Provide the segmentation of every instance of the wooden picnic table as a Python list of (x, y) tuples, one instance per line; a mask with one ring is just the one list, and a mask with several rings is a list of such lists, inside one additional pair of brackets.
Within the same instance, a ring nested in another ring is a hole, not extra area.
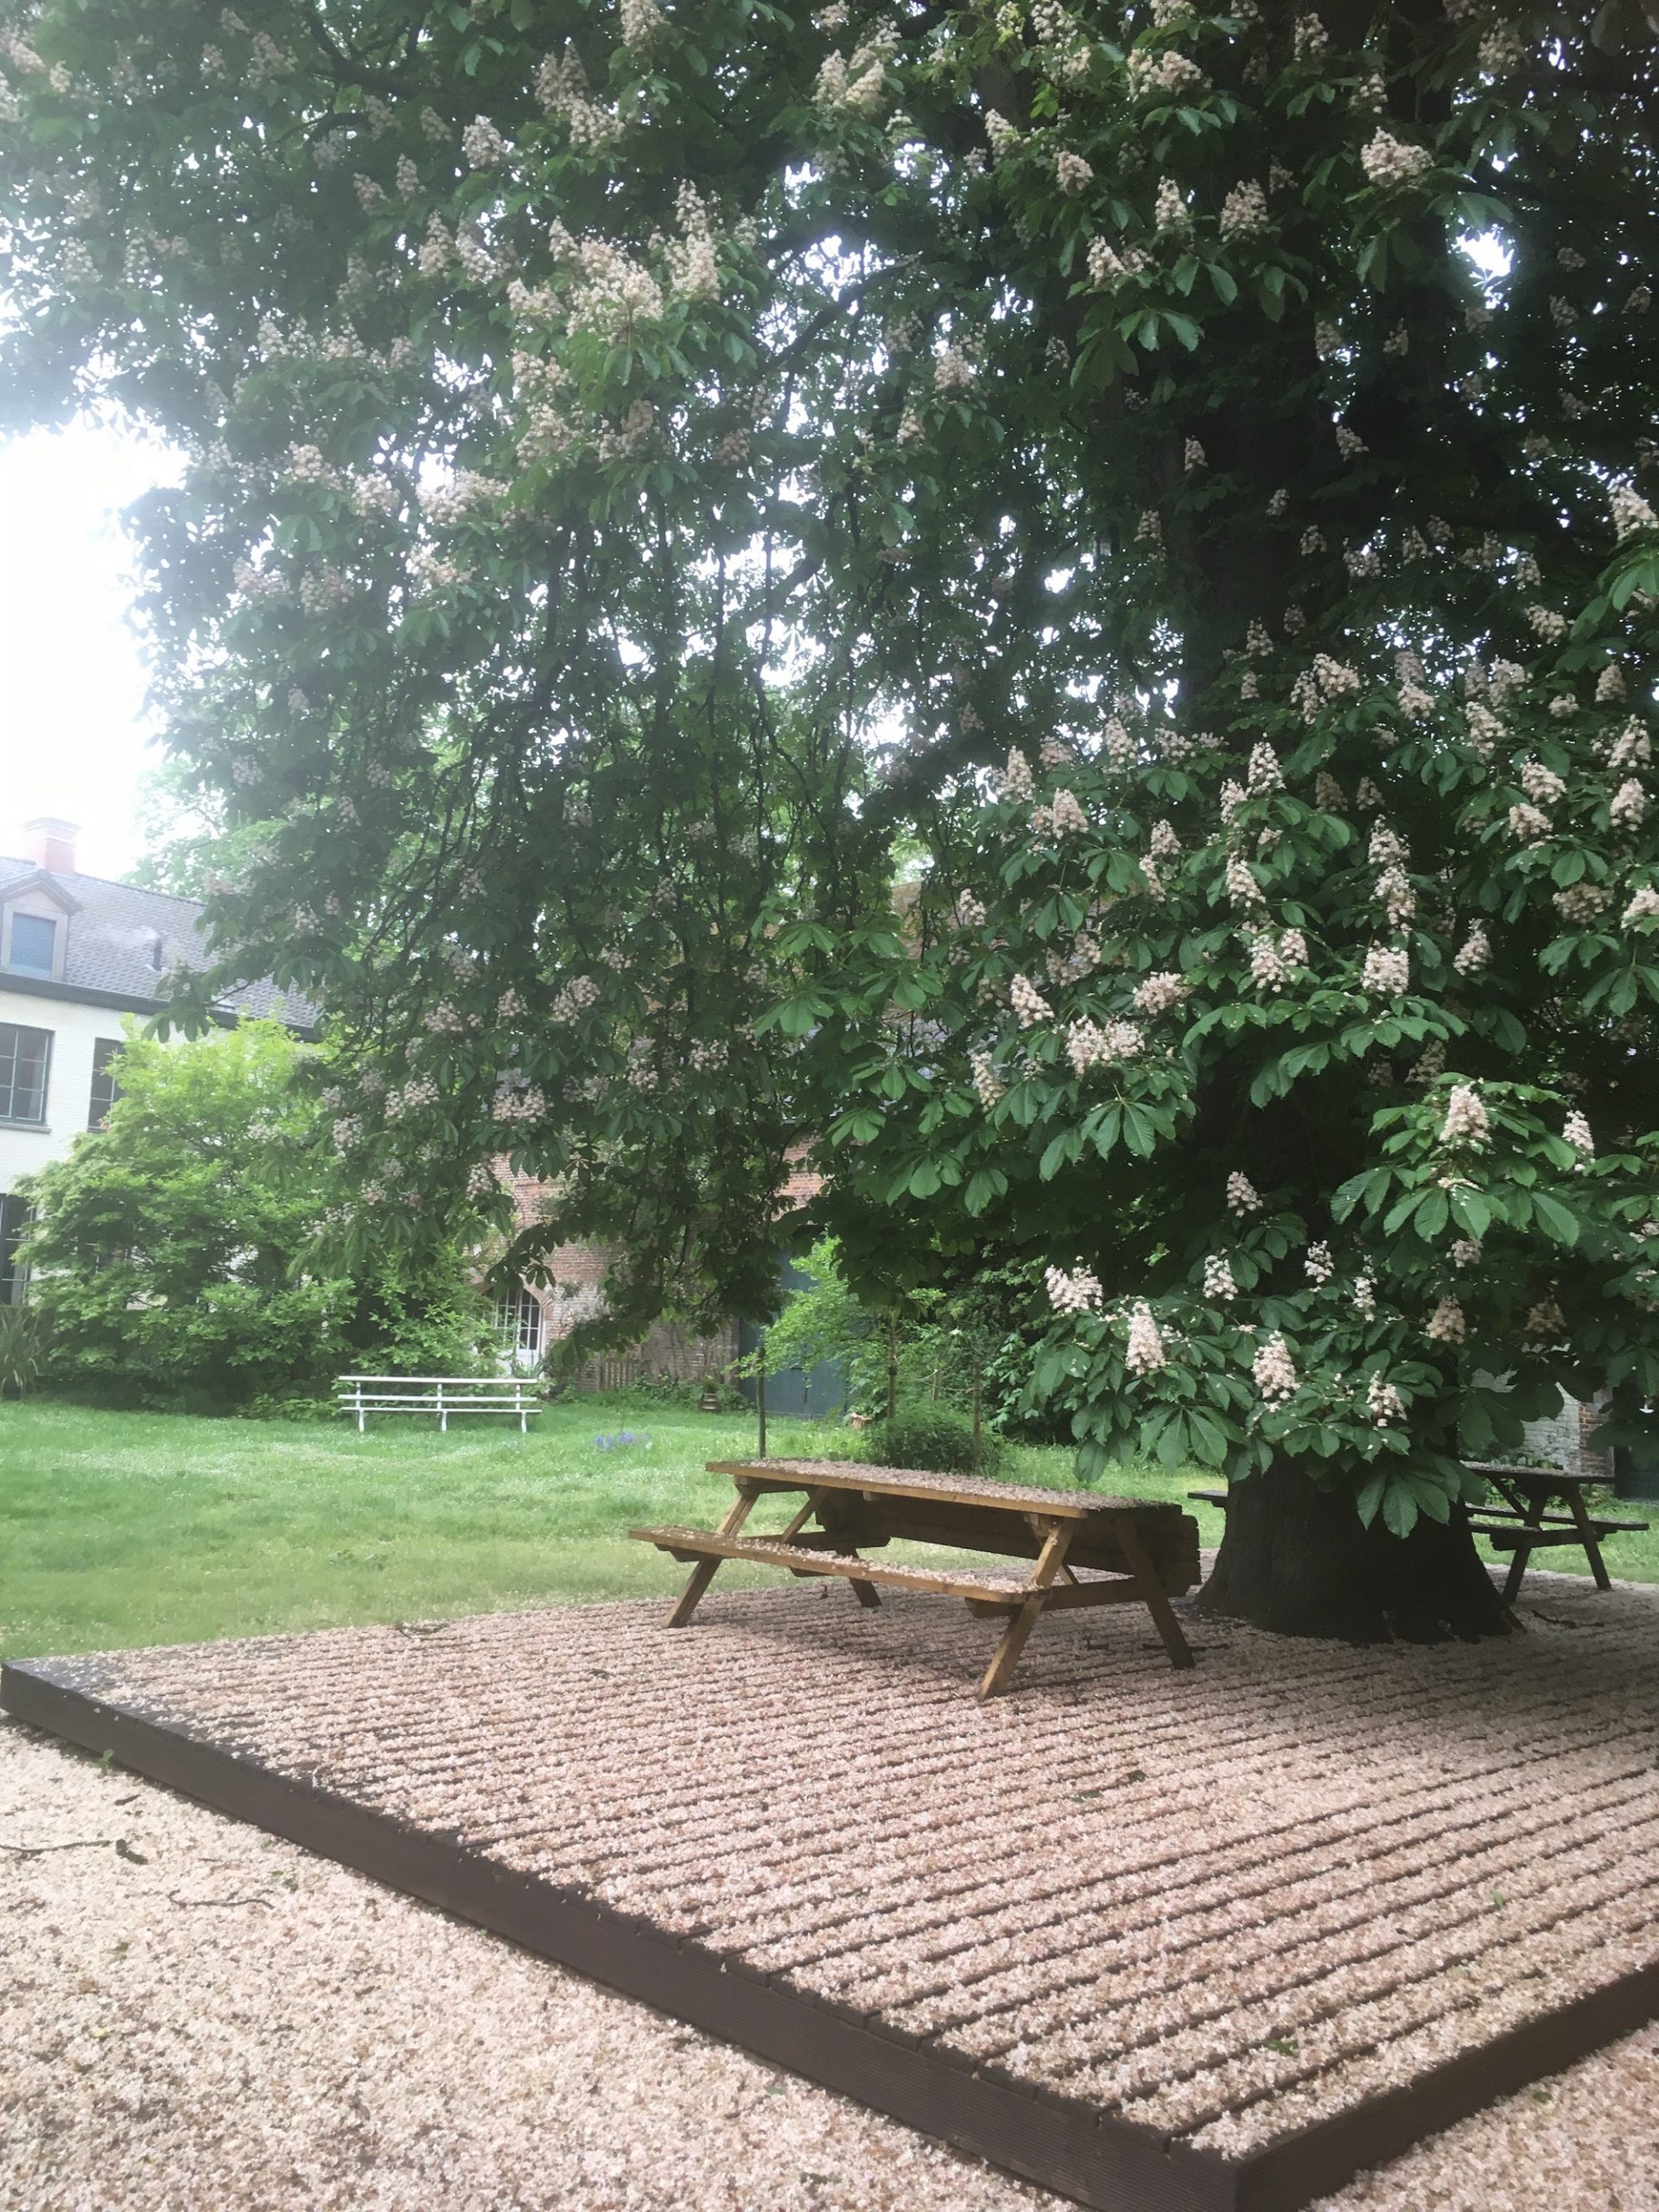
[[(781, 1567), (795, 1575), (845, 1579), (862, 1606), (879, 1605), (878, 1584), (961, 1598), (976, 1615), (1005, 1618), (1007, 1625), (977, 1690), (982, 1700), (1007, 1689), (1024, 1644), (1044, 1611), (1133, 1603), (1146, 1606), (1175, 1668), (1192, 1667), (1194, 1658), (1168, 1601), (1199, 1580), (1197, 1522), (1175, 1504), (836, 1461), (709, 1462), (709, 1471), (730, 1475), (738, 1495), (717, 1531), (671, 1526), (633, 1529), (629, 1535), (694, 1565), (667, 1625), (685, 1626), (724, 1559)], [(1033, 1560), (1024, 1575), (969, 1567), (943, 1569), (874, 1561), (863, 1555), (899, 1539)], [(755, 1503), (771, 1494), (802, 1494), (805, 1498), (778, 1535), (742, 1533)]]
[[(1533, 1550), (1574, 1544), (1583, 1549), (1598, 1588), (1605, 1592), (1612, 1586), (1599, 1547), (1601, 1538), (1612, 1533), (1646, 1530), (1646, 1521), (1617, 1518), (1590, 1510), (1584, 1493), (1603, 1479), (1557, 1469), (1470, 1462), (1469, 1471), (1484, 1476), (1505, 1503), (1471, 1509), (1471, 1528), (1498, 1550), (1513, 1553), (1503, 1595), (1511, 1604), (1518, 1595)], [(1558, 1500), (1566, 1510), (1548, 1510)]]

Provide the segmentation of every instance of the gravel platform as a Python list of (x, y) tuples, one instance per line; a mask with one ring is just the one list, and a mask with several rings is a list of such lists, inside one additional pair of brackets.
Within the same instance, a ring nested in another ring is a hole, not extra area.
[[(659, 1605), (607, 1605), (400, 1629), (365, 1629), (54, 1662), (57, 1679), (402, 1819), (887, 2026), (984, 2074), (1234, 2158), (1277, 2142), (1649, 1962), (1659, 1948), (1659, 1602), (1551, 1580), (1525, 1608), (1526, 1638), (1452, 1649), (1349, 1651), (1203, 1623), (1198, 1669), (1177, 1675), (1137, 1619), (1059, 1615), (1039, 1628), (1012, 1698), (982, 1709), (970, 1693), (994, 1629), (930, 1600), (895, 1597), (873, 1615), (818, 1587), (709, 1599), (691, 1630), (665, 1633)], [(676, 2162), (675, 2202), (931, 2204), (1049, 2201), (761, 2066), (283, 1846), (23, 1738), (16, 1752), (210, 1835), (213, 1855), (151, 1901), (156, 1929), (235, 1961), (239, 2075), (211, 2037), (207, 2089), (174, 2066), (181, 2094), (234, 2099), (319, 2040), (334, 2056), (352, 2036), (354, 1999), (272, 2039), (251, 1987), (270, 1987), (272, 1942), (297, 1909), (269, 1878), (245, 1896), (248, 1866), (296, 1868), (346, 1917), (380, 2002), (407, 2016), (436, 2005), (458, 2068), (486, 2067), (504, 2114), (537, 2108), (530, 2082), (563, 2063), (547, 2031), (508, 2032), (446, 1953), (504, 1976), (522, 2004), (618, 2011), (618, 2079), (634, 2082), (628, 2125)], [(791, 2196), (759, 2135), (747, 2194), (725, 2196), (700, 2123), (688, 2124), (658, 2045), (810, 2111), (914, 2168), (897, 2195)], [(208, 2196), (61, 2194), (41, 2159), (144, 2115), (148, 2090), (89, 2097), (62, 2078), (79, 2120), (42, 2131), (35, 2094), (10, 2104), (14, 2139), (37, 2178), (17, 2205), (205, 2202)], [(156, 1885), (103, 1825), (85, 1848), (22, 1855), (15, 1846), (81, 1840), (13, 1797), (0, 1878), (47, 1891), (92, 1879), (148, 1898)], [(1353, 2183), (1344, 2204), (1532, 2204), (1518, 2153), (1498, 2126), (1481, 2191), (1465, 2198), (1431, 2166), (1408, 2199)], [(1653, 2212), (1659, 2188), (1618, 2146), (1655, 2123), (1650, 2094), (1592, 2147), (1616, 2193), (1574, 2201)], [(614, 2196), (510, 2179), (467, 2203), (657, 2204), (627, 2141)], [(320, 2092), (302, 2139), (341, 2126), (380, 2146), (408, 2082), (395, 2066), (355, 2121)], [(353, 2196), (217, 2194), (226, 2203), (397, 2202), (410, 2151), (379, 2172), (377, 2146)], [(1651, 2082), (1656, 2038), (1649, 2030), (1567, 2078)], [(1513, 2100), (1532, 2167), (1559, 2152), (1542, 2120), (1590, 2088)], [(67, 2025), (58, 2066), (90, 2083), (115, 2056)], [(459, 2139), (482, 2158), (506, 2122), (473, 2092)], [(36, 2014), (77, 2005), (49, 1975), (23, 1996)], [(372, 2038), (353, 2046), (372, 2082), (387, 2054)], [(257, 2136), (264, 2114), (237, 2110), (217, 2126)], [(588, 2069), (601, 2107), (614, 2086)]]

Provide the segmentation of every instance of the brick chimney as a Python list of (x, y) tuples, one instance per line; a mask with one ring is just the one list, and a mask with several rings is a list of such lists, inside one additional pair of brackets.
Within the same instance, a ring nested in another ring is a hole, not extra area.
[(72, 874), (76, 872), (78, 824), (55, 817), (38, 817), (23, 823), (28, 858), (51, 874)]

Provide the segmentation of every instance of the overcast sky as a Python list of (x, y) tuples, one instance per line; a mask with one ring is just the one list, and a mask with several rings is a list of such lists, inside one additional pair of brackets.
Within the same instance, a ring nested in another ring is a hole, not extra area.
[(137, 642), (128, 624), (130, 554), (118, 520), (120, 508), (151, 485), (173, 480), (175, 463), (166, 448), (112, 428), (84, 420), (59, 433), (34, 433), (0, 443), (0, 853), (18, 851), (22, 822), (38, 814), (62, 816), (81, 825), (79, 865), (86, 873), (120, 876), (139, 856), (132, 813), (136, 783), (148, 760), (144, 669)]

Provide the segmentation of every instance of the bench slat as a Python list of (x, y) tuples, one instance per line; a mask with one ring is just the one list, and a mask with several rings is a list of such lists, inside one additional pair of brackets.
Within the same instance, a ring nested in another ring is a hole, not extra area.
[(777, 1539), (721, 1535), (714, 1532), (671, 1526), (631, 1529), (629, 1535), (687, 1560), (702, 1558), (741, 1560), (784, 1567), (798, 1573), (825, 1575), (980, 1599), (1007, 1599), (1019, 1604), (1030, 1586), (1025, 1580), (987, 1572), (937, 1570), (893, 1565), (844, 1556)]

